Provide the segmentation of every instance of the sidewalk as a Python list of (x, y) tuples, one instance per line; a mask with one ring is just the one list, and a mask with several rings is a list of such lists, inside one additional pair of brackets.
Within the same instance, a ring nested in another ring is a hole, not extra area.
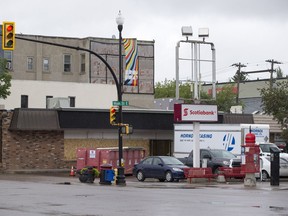
[(43, 174), (47, 173), (51, 174), (68, 173), (70, 172), (70, 169), (24, 169), (20, 170), (8, 170), (1, 174), (9, 173), (7, 174)]
[(206, 182), (191, 183), (191, 184), (186, 181), (176, 182), (159, 182), (156, 180), (150, 179), (152, 180), (146, 180), (143, 182), (134, 181), (133, 179), (127, 178), (126, 181), (127, 186), (135, 187), (148, 188), (180, 188), (184, 189), (203, 188), (221, 188), (226, 189), (247, 190), (288, 190), (288, 179), (281, 180), (279, 186), (272, 186), (270, 185), (270, 181), (265, 182), (257, 181), (256, 186), (254, 187), (250, 187), (244, 186), (244, 185), (243, 181), (232, 181), (224, 183), (217, 183), (216, 181)]
[[(185, 180), (178, 182), (160, 182), (155, 179), (147, 179), (143, 182), (139, 182), (134, 176), (126, 176), (126, 187), (149, 188), (155, 188), (172, 189), (176, 188), (181, 189), (211, 188), (221, 188), (226, 189), (245, 190), (288, 190), (288, 178), (281, 178), (278, 186), (271, 186), (270, 181), (262, 182), (258, 180), (255, 187), (250, 187), (244, 186), (243, 181), (239, 180), (234, 180), (228, 181), (224, 183), (218, 183), (215, 179), (210, 182), (205, 182), (189, 183)], [(34, 180), (38, 179), (39, 181), (46, 180), (50, 182), (56, 181), (67, 182), (71, 182), (71, 184), (80, 183), (77, 175), (73, 177), (69, 176), (70, 170), (65, 169), (57, 170), (42, 170), (16, 170), (5, 173), (0, 173), (0, 180), (3, 179), (7, 180), (12, 179), (14, 180), (20, 178), (18, 179)], [(103, 186), (99, 184), (99, 178), (96, 178), (93, 185), (98, 186)], [(111, 186), (117, 186), (114, 181)], [(80, 184), (85, 184), (84, 182)]]

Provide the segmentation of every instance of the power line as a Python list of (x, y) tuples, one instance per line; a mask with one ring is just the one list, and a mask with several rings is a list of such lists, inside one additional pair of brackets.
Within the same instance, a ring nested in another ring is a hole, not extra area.
[(266, 60), (266, 62), (271, 63), (270, 78), (270, 89), (272, 89), (273, 83), (273, 76), (274, 68), (274, 64), (283, 64), (280, 62), (276, 61), (273, 59), (269, 60)]
[[(280, 62), (276, 61), (272, 59), (273, 60), (266, 60), (266, 62), (271, 63), (271, 69), (263, 70), (252, 71), (246, 72), (241, 72), (245, 74), (259, 73), (270, 72), (270, 89), (272, 88), (273, 84), (273, 72), (275, 72), (274, 68), (274, 64), (283, 64)], [(232, 65), (240, 67), (238, 66), (240, 65), (235, 64)]]

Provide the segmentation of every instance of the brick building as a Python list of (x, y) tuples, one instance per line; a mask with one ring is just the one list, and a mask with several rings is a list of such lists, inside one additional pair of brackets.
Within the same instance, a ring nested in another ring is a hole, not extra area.
[[(105, 110), (53, 109), (44, 109), (20, 108), (12, 111), (2, 110), (0, 114), (1, 118), (1, 134), (0, 147), (2, 150), (0, 153), (0, 170), (5, 171), (17, 170), (50, 169), (68, 169), (72, 165), (76, 165), (76, 151), (78, 147), (89, 147), (93, 148), (106, 147), (118, 147), (118, 130), (110, 125), (108, 120), (109, 116), (109, 111)], [(134, 134), (123, 136), (123, 146), (132, 147), (141, 147), (145, 149), (148, 155), (151, 154), (171, 154), (171, 150), (173, 141), (173, 113), (160, 111), (124, 111), (125, 120), (134, 126)]]

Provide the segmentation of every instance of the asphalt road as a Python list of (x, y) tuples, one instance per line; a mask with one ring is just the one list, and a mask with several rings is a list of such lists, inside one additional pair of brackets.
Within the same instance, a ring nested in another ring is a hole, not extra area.
[(280, 186), (270, 186), (270, 182), (258, 182), (256, 186), (251, 188), (244, 187), (243, 183), (239, 182), (225, 183), (196, 183), (190, 184), (185, 181), (169, 183), (150, 180), (143, 182), (139, 182), (133, 177), (126, 177), (126, 186), (108, 185), (100, 185), (97, 178), (93, 184), (80, 183), (77, 177), (62, 176), (44, 175), (31, 175), (0, 174), (0, 215), (7, 216), (35, 216), (41, 215), (45, 216), (49, 215), (70, 216), (104, 216), (109, 215), (132, 216), (163, 215), (167, 216), (172, 215), (230, 215), (251, 215), (255, 216), (260, 215), (288, 215), (288, 183), (287, 179), (280, 182)]

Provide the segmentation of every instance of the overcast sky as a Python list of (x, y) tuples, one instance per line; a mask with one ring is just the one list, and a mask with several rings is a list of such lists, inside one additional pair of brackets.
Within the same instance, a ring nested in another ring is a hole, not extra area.
[[(110, 38), (115, 34), (118, 39), (118, 31), (115, 19), (120, 9), (125, 20), (122, 36), (129, 38), (136, 38), (140, 40), (155, 40), (155, 81), (162, 81), (166, 78), (170, 80), (175, 78), (175, 48), (177, 41), (186, 39), (181, 36), (181, 26), (192, 26), (194, 36), (190, 39), (198, 40), (198, 29), (204, 27), (209, 28), (210, 37), (205, 41), (214, 42), (216, 50), (216, 71), (217, 81), (227, 81), (236, 73), (236, 68), (230, 65), (240, 62), (248, 66), (242, 70), (247, 71), (270, 69), (271, 65), (264, 60), (273, 59), (284, 64), (278, 65), (283, 69), (284, 75), (288, 75), (288, 0), (282, 0), (173, 0), (87, 0), (83, 1), (69, 0), (51, 0), (47, 1), (33, 0), (11, 0), (0, 2), (1, 11), (0, 16), (1, 21), (16, 21), (16, 32), (25, 34), (72, 37), (89, 37), (87, 36)], [(187, 61), (180, 61), (180, 79), (191, 79), (191, 70)], [(201, 70), (202, 80), (211, 80), (211, 71), (204, 66)], [(188, 58), (191, 51), (182, 44), (180, 48), (181, 57)], [(257, 78), (268, 78), (270, 73), (259, 73), (249, 77), (250, 79)], [(211, 50), (204, 46), (200, 53), (211, 55)]]

